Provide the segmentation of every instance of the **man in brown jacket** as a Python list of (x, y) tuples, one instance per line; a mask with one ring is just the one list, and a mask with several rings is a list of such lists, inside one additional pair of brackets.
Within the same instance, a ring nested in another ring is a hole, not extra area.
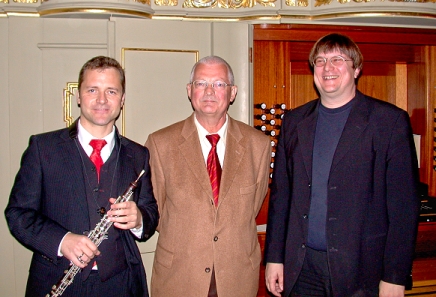
[[(194, 65), (187, 88), (187, 93), (195, 112), (188, 118), (151, 134), (146, 143), (151, 155), (150, 161), (154, 191), (158, 204), (161, 217), (158, 229), (159, 235), (154, 262), (151, 285), (151, 297), (177, 297), (181, 296), (198, 297), (216, 296), (223, 297), (253, 297), (257, 295), (261, 254), (257, 236), (255, 219), (267, 192), (271, 150), (269, 138), (253, 128), (228, 116), (227, 111), (229, 106), (234, 100), (237, 93), (232, 70), (226, 61), (216, 56), (209, 56), (202, 59)], [(219, 160), (218, 164), (212, 165), (215, 150)], [(209, 167), (218, 169), (212, 173), (209, 172)], [(218, 139), (216, 146), (214, 142), (208, 138)]]

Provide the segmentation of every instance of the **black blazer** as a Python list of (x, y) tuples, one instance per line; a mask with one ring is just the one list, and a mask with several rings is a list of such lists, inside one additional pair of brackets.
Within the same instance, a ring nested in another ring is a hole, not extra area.
[[(328, 183), (328, 203), (326, 231), (328, 249), (327, 251), (333, 291), (335, 296), (365, 296), (369, 288), (378, 288), (379, 280), (404, 285), (411, 270), (420, 203), (417, 193), (418, 175), (417, 160), (409, 118), (407, 113), (391, 104), (369, 97), (357, 92), (353, 106), (334, 155)], [(281, 129), (275, 159), (274, 173), (269, 206), (265, 253), (265, 262), (284, 263), (284, 296), (288, 296), (298, 277), (304, 261), (308, 228), (313, 145), (318, 112), (319, 98), (285, 114)]]
[[(15, 180), (5, 214), (12, 235), (21, 243), (33, 252), (32, 262), (30, 268), (26, 296), (43, 296), (50, 292), (51, 287), (59, 281), (69, 264), (66, 258), (57, 256), (58, 248), (62, 238), (69, 231), (80, 235), (85, 230), (91, 230), (96, 227), (90, 225), (88, 206), (86, 196), (86, 185), (79, 152), (76, 144), (80, 145), (77, 138), (77, 121), (67, 128), (30, 137), (29, 145), (22, 157), (21, 166)], [(158, 222), (158, 211), (151, 184), (149, 165), (149, 154), (148, 149), (120, 135), (116, 132), (120, 146), (119, 165), (115, 174), (116, 188), (118, 192), (116, 196), (121, 195), (131, 182), (135, 180), (142, 169), (146, 170), (133, 195), (133, 199), (137, 204), (142, 214), (143, 220), (143, 232), (140, 241), (145, 241), (153, 235)], [(121, 231), (129, 270), (129, 278), (133, 296), (148, 296), (145, 273), (138, 247), (134, 241), (138, 239), (128, 231)], [(71, 286), (80, 282), (76, 280)], [(75, 279), (81, 279), (78, 274)]]

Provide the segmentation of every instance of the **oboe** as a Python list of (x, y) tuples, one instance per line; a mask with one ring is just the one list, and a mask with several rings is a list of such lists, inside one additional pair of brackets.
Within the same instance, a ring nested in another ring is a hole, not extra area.
[[(57, 284), (53, 286), (51, 292), (44, 297), (56, 297), (61, 296), (67, 287), (72, 283), (75, 276), (81, 269), (81, 268), (71, 262), (69, 269), (64, 271), (64, 275), (61, 279)], [(106, 237), (108, 230), (112, 226), (113, 222), (108, 219), (108, 215), (106, 213), (101, 220), (92, 231), (88, 234), (88, 238), (98, 247), (101, 243)], [(136, 180), (132, 182), (123, 195), (119, 196), (114, 203), (115, 204), (124, 202), (129, 201), (133, 193), (137, 186), (138, 181), (144, 173), (144, 170), (142, 170)]]

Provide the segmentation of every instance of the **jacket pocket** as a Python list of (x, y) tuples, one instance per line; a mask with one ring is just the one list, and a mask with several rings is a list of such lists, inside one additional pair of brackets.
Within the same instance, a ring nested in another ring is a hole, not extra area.
[(241, 187), (240, 190), (240, 194), (243, 195), (251, 194), (255, 193), (257, 187), (257, 183), (246, 187)]
[(160, 245), (158, 245), (155, 255), (155, 261), (163, 266), (167, 268), (171, 268), (174, 256), (175, 255), (171, 252), (167, 250)]
[(249, 257), (250, 260), (252, 265), (253, 270), (258, 269), (259, 265), (260, 267), (261, 259), (261, 252), (259, 242), (258, 244), (257, 242), (256, 247)]

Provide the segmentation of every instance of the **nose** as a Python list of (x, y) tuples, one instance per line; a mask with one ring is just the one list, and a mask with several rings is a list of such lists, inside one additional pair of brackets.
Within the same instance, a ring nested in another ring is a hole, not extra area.
[(103, 104), (107, 102), (106, 94), (105, 92), (101, 92), (98, 94), (97, 101), (98, 103)]
[(205, 88), (205, 92), (208, 94), (213, 94), (214, 92), (214, 88), (213, 88), (211, 83), (208, 83), (207, 87)]
[(324, 68), (327, 72), (329, 69), (334, 67), (331, 63), (329, 59), (327, 59), (325, 64), (324, 67)]

